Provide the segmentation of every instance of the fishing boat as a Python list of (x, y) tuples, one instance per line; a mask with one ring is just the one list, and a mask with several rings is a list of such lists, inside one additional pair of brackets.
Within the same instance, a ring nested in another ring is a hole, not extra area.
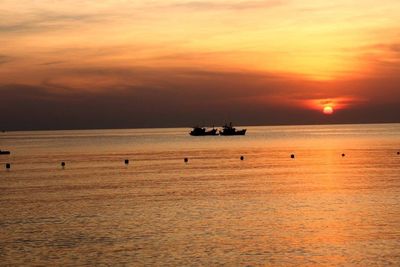
[(217, 130), (218, 129), (214, 129), (208, 130), (204, 127), (193, 127), (193, 129), (189, 134), (192, 136), (213, 136), (218, 135)]
[(225, 124), (223, 127), (223, 129), (219, 131), (219, 134), (222, 136), (230, 136), (241, 135), (245, 135), (245, 134), (247, 130), (248, 129), (244, 129), (238, 130), (232, 126), (232, 123), (228, 124), (230, 125)]

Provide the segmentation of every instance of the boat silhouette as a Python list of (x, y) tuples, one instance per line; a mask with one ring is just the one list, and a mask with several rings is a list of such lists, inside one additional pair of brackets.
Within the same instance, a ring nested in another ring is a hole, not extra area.
[(217, 130), (218, 129), (214, 129), (208, 130), (204, 127), (193, 127), (193, 129), (189, 134), (192, 136), (213, 136), (218, 135)]
[(232, 123), (228, 124), (230, 125), (225, 124), (223, 127), (223, 129), (219, 131), (219, 134), (222, 136), (228, 136), (241, 135), (245, 135), (245, 134), (247, 130), (248, 129), (244, 129), (238, 130), (232, 126)]
[(11, 154), (10, 151), (4, 151), (0, 150), (0, 155), (10, 155)]

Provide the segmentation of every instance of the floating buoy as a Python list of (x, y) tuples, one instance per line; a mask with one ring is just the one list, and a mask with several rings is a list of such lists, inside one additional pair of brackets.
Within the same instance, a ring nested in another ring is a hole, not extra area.
[(244, 156), (241, 156), (240, 159), (242, 162), (244, 160)]
[(65, 162), (61, 162), (61, 167), (64, 168), (65, 168), (65, 164), (66, 166)]
[(294, 159), (295, 157), (295, 155), (293, 154), (291, 154), (291, 158)]
[(187, 163), (188, 162), (188, 158), (184, 158), (184, 162)]
[(126, 166), (127, 165), (129, 164), (129, 160), (127, 159), (126, 158), (124, 162)]
[(6, 163), (6, 165), (5, 166), (8, 171), (11, 167), (11, 164), (10, 163)]
[(397, 152), (397, 155), (400, 155), (400, 152)]

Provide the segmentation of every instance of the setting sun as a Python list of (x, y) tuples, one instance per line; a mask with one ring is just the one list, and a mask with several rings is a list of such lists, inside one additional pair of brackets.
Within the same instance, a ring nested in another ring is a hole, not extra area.
[(333, 114), (333, 110), (332, 106), (325, 106), (323, 109), (323, 113), (326, 115), (330, 115)]

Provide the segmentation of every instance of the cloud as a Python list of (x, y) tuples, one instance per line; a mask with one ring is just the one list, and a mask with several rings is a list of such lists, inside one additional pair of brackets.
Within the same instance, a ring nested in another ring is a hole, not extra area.
[[(33, 11), (28, 13), (14, 14), (17, 18), (8, 19), (4, 19), (0, 23), (0, 33), (7, 34), (13, 34), (33, 32), (33, 33), (45, 31), (58, 30), (64, 29), (68, 28), (73, 29), (73, 27), (80, 24), (93, 23), (103, 21), (105, 18), (100, 15), (102, 14), (92, 14), (88, 13), (84, 14), (68, 13), (60, 10), (58, 11)], [(4, 15), (5, 18), (7, 17), (4, 12), (0, 12), (0, 15)]]
[(64, 64), (62, 63), (66, 63), (69, 61), (51, 61), (49, 62), (39, 63), (38, 65), (44, 66), (55, 65)]
[(13, 58), (9, 56), (3, 55), (0, 54), (0, 65), (8, 63), (14, 60), (13, 59)]
[(283, 5), (288, 1), (278, 0), (270, 0), (268, 1), (246, 1), (236, 2), (228, 1), (224, 2), (206, 1), (193, 1), (178, 3), (172, 5), (169, 7), (185, 8), (195, 10), (204, 10), (208, 11), (213, 10), (239, 10), (254, 9), (271, 8)]
[[(400, 84), (400, 77), (390, 81), (378, 78), (337, 82), (315, 82), (275, 75), (271, 73), (251, 72), (227, 72), (182, 68), (171, 69), (138, 67), (134, 68), (61, 68), (62, 78), (55, 73), (54, 78), (45, 80), (39, 85), (5, 84), (0, 86), (1, 100), (8, 104), (0, 106), (0, 124), (7, 129), (50, 129), (81, 128), (114, 128), (188, 126), (198, 123), (202, 124), (217, 125), (230, 121), (240, 124), (254, 125), (261, 124), (297, 124), (322, 123), (327, 122), (320, 112), (315, 111), (304, 105), (311, 100), (322, 99), (340, 100), (347, 106), (330, 119), (334, 123), (353, 122), (397, 121), (400, 110), (400, 93), (395, 90)], [(68, 83), (77, 76), (91, 82), (81, 85)]]
[(393, 42), (395, 43), (377, 43), (363, 46), (358, 48), (366, 51), (383, 51), (396, 52), (400, 52), (400, 43), (399, 43)]

